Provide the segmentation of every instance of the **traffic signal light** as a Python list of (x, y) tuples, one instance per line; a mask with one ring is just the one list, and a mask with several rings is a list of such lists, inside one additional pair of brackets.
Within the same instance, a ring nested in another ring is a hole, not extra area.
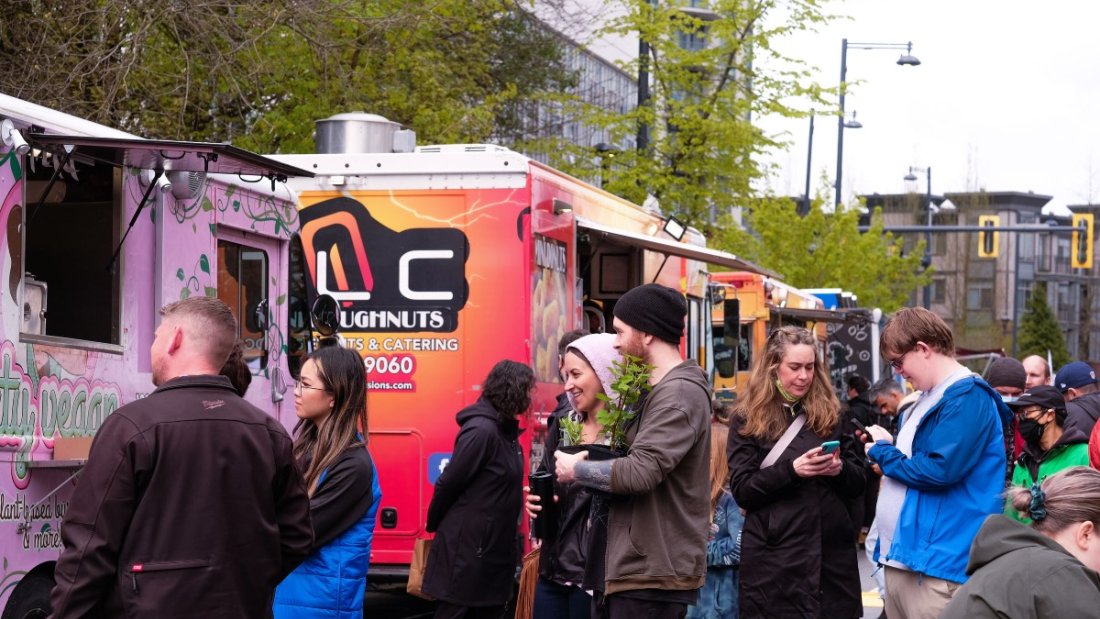
[[(993, 230), (983, 230), (979, 231), (978, 257), (983, 258), (997, 258), (999, 249), (999, 233)], [(983, 228), (995, 228), (1000, 226), (1000, 219), (998, 215), (983, 215), (979, 217), (979, 226)]]
[(1072, 268), (1093, 268), (1094, 215), (1090, 213), (1072, 215), (1072, 225), (1075, 229), (1072, 233), (1072, 255), (1071, 264)]

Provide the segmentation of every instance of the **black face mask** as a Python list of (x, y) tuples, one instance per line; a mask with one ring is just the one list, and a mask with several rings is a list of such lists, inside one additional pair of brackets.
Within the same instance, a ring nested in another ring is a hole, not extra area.
[(1038, 421), (1028, 418), (1018, 420), (1018, 429), (1021, 435), (1027, 443), (1038, 444), (1042, 436), (1045, 424), (1040, 424)]

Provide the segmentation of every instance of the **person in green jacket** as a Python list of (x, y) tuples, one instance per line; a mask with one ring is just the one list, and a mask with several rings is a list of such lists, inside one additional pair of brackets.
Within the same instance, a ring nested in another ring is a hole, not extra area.
[[(1076, 428), (1064, 428), (1067, 411), (1063, 396), (1054, 386), (1039, 385), (1025, 392), (1015, 401), (1008, 403), (1017, 416), (1019, 430), (1025, 441), (1025, 447), (1016, 462), (1012, 477), (1012, 486), (1028, 487), (1053, 474), (1073, 466), (1088, 466), (1088, 436)], [(1005, 515), (1025, 524), (1031, 521), (1017, 510), (1008, 499), (1004, 511)]]
[(956, 593), (938, 619), (997, 619), (1008, 617), (1015, 619), (1060, 619), (1096, 617), (1100, 604), (1100, 472), (1086, 467), (1071, 467), (1029, 488), (1012, 488), (1009, 494), (1017, 510), (1028, 515), (1033, 522), (1027, 527), (1000, 515), (989, 516), (984, 522), (972, 545), (967, 570), (970, 579)]

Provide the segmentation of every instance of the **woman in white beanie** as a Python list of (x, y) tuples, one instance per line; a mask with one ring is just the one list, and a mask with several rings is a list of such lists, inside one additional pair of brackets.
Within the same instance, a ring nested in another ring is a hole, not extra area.
[[(586, 591), (596, 588), (602, 589), (602, 569), (589, 564), (588, 558), (600, 553), (590, 551), (604, 540), (604, 533), (599, 530), (599, 517), (592, 518), (594, 492), (580, 484), (555, 484), (559, 517), (555, 535), (543, 541), (534, 604), (533, 619), (588, 619), (591, 615), (591, 597)], [(562, 373), (566, 395), (573, 409), (566, 414), (572, 421), (581, 423), (581, 436), (578, 444), (605, 444), (606, 437), (596, 417), (606, 404), (597, 395), (602, 394), (612, 396), (613, 364), (621, 360), (621, 356), (613, 347), (615, 336), (611, 334), (591, 334), (570, 343), (562, 359)], [(554, 416), (549, 420), (540, 470), (551, 472), (555, 471), (554, 452), (562, 446), (562, 417)], [(542, 509), (538, 495), (528, 494), (526, 506), (528, 513), (534, 519)]]

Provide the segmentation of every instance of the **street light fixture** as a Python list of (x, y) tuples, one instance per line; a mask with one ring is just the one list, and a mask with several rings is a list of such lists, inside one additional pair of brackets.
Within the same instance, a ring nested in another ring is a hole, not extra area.
[(843, 142), (844, 130), (847, 125), (845, 115), (846, 78), (846, 58), (849, 47), (860, 50), (874, 50), (878, 49), (893, 50), (905, 50), (905, 53), (901, 54), (896, 62), (900, 66), (919, 66), (922, 62), (911, 54), (912, 43), (850, 43), (845, 37), (842, 41), (841, 70), (839, 92), (839, 105), (837, 151), (837, 156), (834, 204), (839, 208), (841, 201), (842, 191)]
[(859, 129), (863, 127), (862, 123), (857, 120), (857, 112), (853, 110), (851, 119), (844, 123), (844, 127), (848, 129)]
[[(927, 181), (924, 208), (926, 214), (925, 247), (921, 265), (925, 270), (931, 266), (932, 257), (931, 250), (931, 228), (933, 224), (933, 207), (931, 187), (931, 167), (923, 168), (910, 165), (908, 173), (902, 179), (909, 182), (915, 182), (919, 179), (915, 172), (925, 171)], [(923, 306), (927, 309), (931, 309), (931, 283), (925, 285), (923, 293)]]
[(608, 170), (609, 160), (613, 160), (616, 156), (622, 153), (622, 150), (612, 145), (605, 142), (599, 142), (594, 148), (600, 160), (600, 187), (603, 188), (605, 183), (605, 175)]

